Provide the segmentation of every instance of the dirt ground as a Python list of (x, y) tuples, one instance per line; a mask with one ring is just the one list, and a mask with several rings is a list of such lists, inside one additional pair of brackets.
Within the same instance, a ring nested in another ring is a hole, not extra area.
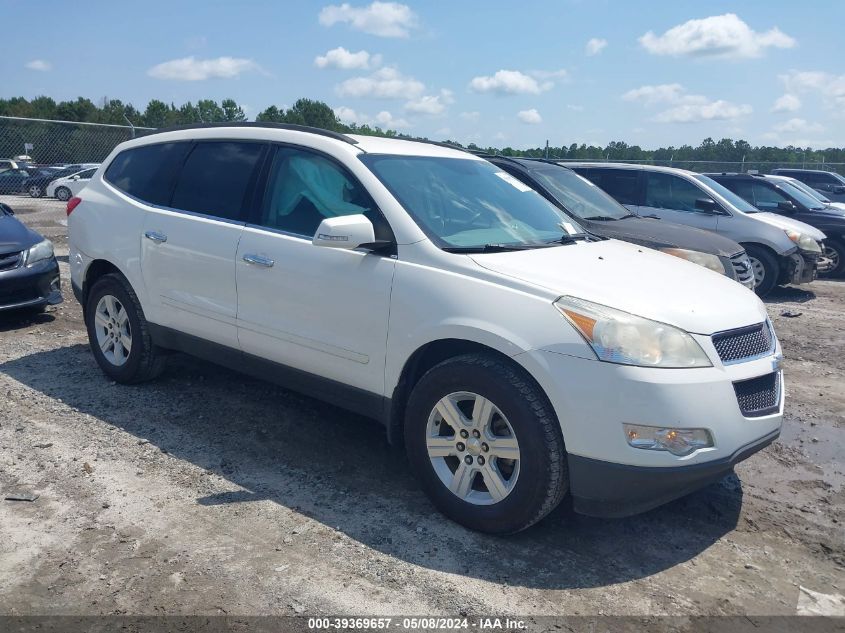
[(0, 500), (0, 614), (490, 614), (793, 615), (804, 610), (845, 614), (845, 288), (844, 282), (824, 281), (778, 291), (767, 305), (785, 352), (788, 395), (782, 439), (737, 467), (737, 475), (647, 514), (623, 520), (598, 520), (573, 514), (565, 504), (538, 526), (508, 539), (475, 534), (445, 520), (427, 501), (377, 424), (319, 402), (188, 357), (174, 356), (158, 381), (130, 388), (109, 382), (95, 365), (69, 284), (63, 204), (4, 195), (23, 221), (55, 241), (62, 269), (65, 303), (38, 317), (0, 317), (0, 499), (17, 490), (37, 493), (35, 502)]

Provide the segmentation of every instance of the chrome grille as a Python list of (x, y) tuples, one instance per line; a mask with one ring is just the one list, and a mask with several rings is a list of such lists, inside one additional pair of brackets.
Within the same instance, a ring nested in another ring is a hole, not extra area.
[(744, 251), (731, 257), (731, 262), (738, 281), (746, 287), (753, 289), (755, 284), (754, 274), (750, 259)]
[(774, 337), (768, 322), (718, 333), (711, 336), (714, 346), (722, 362), (726, 364), (737, 362), (769, 353), (774, 350), (775, 342)]
[(24, 252), (22, 251), (13, 253), (0, 254), (0, 271), (5, 271), (15, 269), (22, 265)]
[(780, 381), (778, 371), (770, 374), (751, 379), (733, 383), (739, 407), (744, 417), (759, 417), (778, 412), (779, 407), (780, 393)]

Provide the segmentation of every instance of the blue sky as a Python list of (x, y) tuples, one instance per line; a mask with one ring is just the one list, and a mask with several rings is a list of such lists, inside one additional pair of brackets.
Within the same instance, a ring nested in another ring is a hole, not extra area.
[(188, 100), (235, 98), (251, 117), (269, 105), (288, 106), (301, 96), (327, 101), (345, 121), (369, 122), (413, 134), (497, 146), (536, 147), (548, 140), (554, 145), (621, 140), (648, 148), (699, 142), (706, 136), (744, 138), (753, 144), (845, 146), (845, 2), (721, 1), (522, 0), (518, 2), (483, 1), (323, 2), (147, 0), (124, 9), (123, 3), (94, 0), (72, 7), (63, 2), (3, 0), (4, 22), (20, 27), (4, 30), (4, 53), (0, 58), (0, 96), (117, 98), (141, 108), (153, 97), (178, 104)]

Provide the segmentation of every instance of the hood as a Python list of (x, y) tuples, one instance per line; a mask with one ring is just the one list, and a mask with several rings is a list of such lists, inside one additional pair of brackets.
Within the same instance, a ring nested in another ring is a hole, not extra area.
[(756, 324), (766, 320), (766, 308), (753, 292), (724, 276), (679, 258), (615, 240), (608, 240), (521, 251), (471, 255), (475, 262), (486, 269), (542, 287), (560, 295), (570, 295), (675, 326), (690, 332), (707, 335), (720, 331)]
[(752, 217), (784, 230), (795, 230), (809, 235), (817, 241), (823, 241), (826, 237), (824, 233), (813, 227), (803, 222), (781, 215), (769, 212), (758, 212), (746, 214)]
[(0, 211), (0, 255), (24, 250), (38, 242), (42, 239), (40, 235), (29, 229), (13, 216), (4, 215)]
[(724, 257), (730, 257), (742, 251), (742, 246), (727, 238), (712, 232), (652, 218), (630, 217), (621, 220), (611, 221), (595, 221), (577, 220), (586, 228), (597, 235), (636, 243), (651, 248), (679, 248), (703, 252)]
[(840, 210), (845, 211), (845, 203), (839, 202), (832, 202), (828, 203), (829, 207)]

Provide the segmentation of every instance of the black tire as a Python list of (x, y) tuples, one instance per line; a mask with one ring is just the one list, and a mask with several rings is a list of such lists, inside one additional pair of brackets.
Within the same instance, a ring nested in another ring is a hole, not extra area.
[[(446, 360), (429, 370), (414, 387), (406, 407), (405, 444), (410, 465), (426, 493), (438, 509), (449, 518), (471, 529), (494, 534), (514, 533), (527, 528), (543, 518), (558, 505), (568, 490), (568, 473), (565, 447), (558, 421), (546, 396), (532, 378), (520, 367), (506, 360), (484, 354), (468, 354)], [(507, 419), (519, 444), (519, 475), (510, 493), (499, 502), (486, 505), (475, 505), (452, 493), (437, 474), (428, 453), (426, 441), (429, 417), (438, 401), (446, 395), (462, 391), (472, 392), (490, 400)]]
[(845, 276), (845, 243), (835, 239), (826, 239), (824, 244), (826, 255), (834, 257), (837, 261), (836, 266), (831, 270), (823, 274), (824, 277), (840, 277)]
[(43, 187), (39, 185), (31, 185), (27, 190), (31, 198), (38, 198), (43, 196), (44, 192)]
[(754, 289), (755, 293), (761, 297), (765, 297), (777, 286), (780, 274), (778, 262), (774, 255), (764, 247), (748, 244), (744, 246), (748, 255), (752, 262), (752, 268), (758, 262), (762, 266), (763, 274), (763, 278)]
[(72, 197), (72, 192), (66, 187), (62, 186), (57, 188), (54, 195), (58, 200), (66, 202)]
[[(120, 274), (107, 274), (96, 281), (89, 292), (86, 304), (85, 317), (90, 346), (97, 362), (107, 376), (119, 383), (129, 384), (147, 381), (156, 377), (164, 370), (165, 360), (159, 350), (153, 343), (149, 333), (149, 328), (137, 296), (129, 283)], [(98, 303), (106, 294), (116, 298), (127, 312), (132, 342), (130, 351), (122, 365), (115, 365), (107, 359), (98, 342), (95, 326), (95, 314)]]

